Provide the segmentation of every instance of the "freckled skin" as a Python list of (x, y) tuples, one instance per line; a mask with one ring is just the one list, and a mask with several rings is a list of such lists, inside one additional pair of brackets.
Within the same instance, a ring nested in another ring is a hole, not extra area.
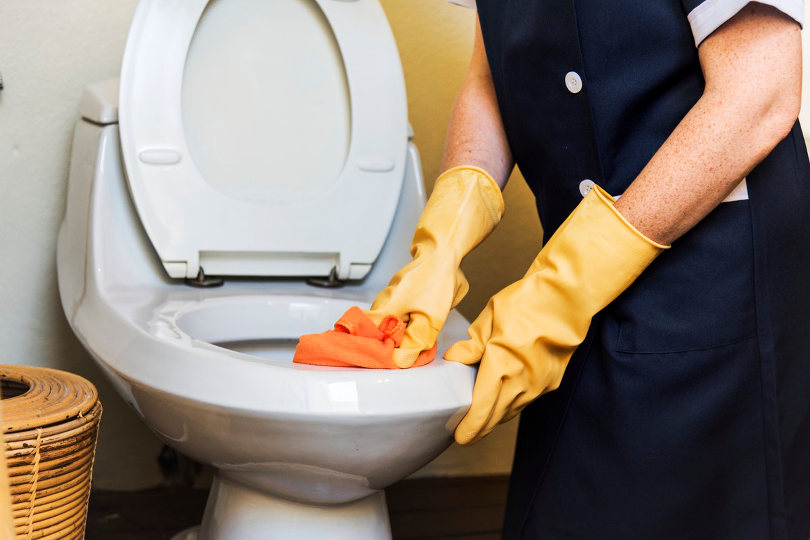
[(474, 165), (486, 170), (496, 181), (502, 189), (514, 166), (514, 160), (511, 154), (502, 122), (492, 79), (483, 43), (480, 24), (476, 22), (475, 40), (470, 65), (462, 87), (457, 97), (450, 119), (442, 168), (443, 170), (462, 165)]
[[(616, 203), (616, 207), (630, 223), (651, 239), (663, 244), (670, 244), (685, 233), (716, 207), (731, 191), (789, 132), (798, 116), (801, 96), (801, 42), (799, 25), (773, 7), (751, 2), (704, 41), (698, 51), (706, 83), (702, 96)], [(486, 169), (502, 188), (514, 165), (502, 124), (479, 25), (469, 70), (452, 112), (443, 162), (444, 169), (463, 164), (471, 164)]]

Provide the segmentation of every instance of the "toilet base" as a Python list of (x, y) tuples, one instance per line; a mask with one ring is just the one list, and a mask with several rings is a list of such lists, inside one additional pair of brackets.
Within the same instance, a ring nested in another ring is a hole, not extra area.
[(174, 536), (171, 540), (263, 540), (282, 539), (286, 540), (324, 538), (332, 540), (391, 540), (391, 534), (384, 492), (380, 491), (362, 499), (347, 504), (315, 506), (290, 501), (275, 497), (221, 477), (217, 475), (212, 486), (201, 527), (186, 530)]

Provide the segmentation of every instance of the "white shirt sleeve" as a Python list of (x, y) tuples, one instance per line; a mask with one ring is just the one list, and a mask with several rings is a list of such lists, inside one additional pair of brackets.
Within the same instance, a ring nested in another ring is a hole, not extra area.
[[(684, 5), (689, 9), (688, 18), (692, 31), (696, 46), (699, 46), (701, 42), (724, 23), (733, 17), (744, 7), (749, 4), (751, 0), (704, 0), (696, 2), (692, 0), (683, 0)], [(802, 25), (804, 11), (803, 0), (756, 0), (760, 3), (772, 6), (781, 11)]]
[(476, 7), (476, 0), (447, 0), (448, 2), (465, 7), (475, 9)]

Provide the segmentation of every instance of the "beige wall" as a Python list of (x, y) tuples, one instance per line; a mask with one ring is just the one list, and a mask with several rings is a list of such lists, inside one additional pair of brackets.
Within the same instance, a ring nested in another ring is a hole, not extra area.
[(79, 344), (66, 323), (57, 294), (55, 256), (56, 231), (62, 216), (72, 127), (76, 119), (76, 107), (84, 86), (92, 81), (116, 76), (135, 1), (62, 0), (0, 0), (0, 68), (6, 87), (0, 94), (0, 277), (0, 363), (39, 365), (64, 369), (86, 376), (98, 386), (104, 408), (95, 478), (102, 487), (145, 487), (161, 481), (154, 459), (161, 446), (111, 388)]
[[(153, 485), (161, 480), (155, 461), (160, 445), (111, 389), (73, 336), (64, 319), (57, 295), (55, 276), (55, 235), (62, 215), (71, 132), (79, 96), (86, 83), (116, 76), (135, 0), (0, 0), (0, 69), (7, 87), (0, 95), (0, 304), (0, 362), (49, 366), (80, 373), (98, 384), (105, 407), (95, 478), (98, 487), (131, 489)], [(438, 0), (382, 0), (400, 47), (408, 91), (410, 114), (429, 189), (438, 171), (448, 113), (469, 58), (474, 13)], [(472, 319), (490, 295), (519, 276), (539, 247), (540, 229), (529, 190), (517, 175), (506, 188), (507, 214), (494, 234), (463, 265), (473, 288), (459, 309)], [(512, 422), (471, 449), (453, 448), (420, 474), (458, 474), (506, 472), (510, 465), (515, 426)]]

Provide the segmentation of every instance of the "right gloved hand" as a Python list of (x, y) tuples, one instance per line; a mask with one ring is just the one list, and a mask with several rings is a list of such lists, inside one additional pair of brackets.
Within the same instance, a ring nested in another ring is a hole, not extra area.
[(504, 205), (500, 189), (494, 180), (482, 168), (461, 166), (448, 170), (437, 179), (432, 193), (418, 222), (410, 250), (413, 260), (394, 275), (385, 289), (378, 294), (367, 314), (378, 325), (386, 316), (393, 315), (409, 323), (399, 349), (395, 349), (393, 361), (400, 368), (411, 367), (421, 351), (431, 349), (450, 311), (458, 304), (468, 291), (469, 285), (460, 267), (462, 259), (492, 231), (503, 215)]
[(572, 355), (585, 338), (594, 316), (623, 292), (667, 246), (656, 243), (639, 232), (614, 206), (615, 200), (598, 186), (594, 186), (541, 250), (524, 277), (493, 296), (468, 331), (470, 339), (454, 344), (445, 352), (445, 359), (470, 365), (480, 362), (470, 409), (455, 430), (456, 442), (467, 445), (482, 438), (498, 424), (515, 416), (525, 406), (540, 395), (557, 388)]

